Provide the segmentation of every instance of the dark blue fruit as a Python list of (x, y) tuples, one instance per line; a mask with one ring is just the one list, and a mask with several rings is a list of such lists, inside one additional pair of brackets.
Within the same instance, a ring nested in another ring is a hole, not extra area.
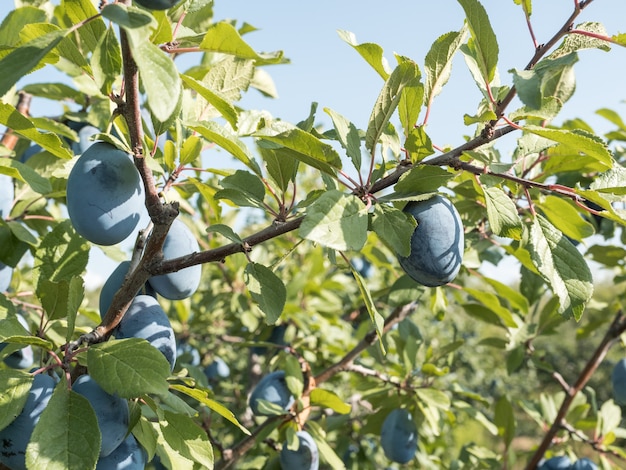
[(127, 433), (130, 419), (128, 403), (125, 399), (110, 394), (103, 390), (98, 383), (93, 380), (89, 375), (83, 375), (74, 382), (72, 389), (77, 393), (85, 397), (91, 405), (96, 415), (102, 438), (101, 443), (100, 456), (103, 457), (112, 453), (124, 440)]
[[(202, 269), (200, 265), (196, 265), (182, 269), (179, 271), (153, 277), (149, 279), (149, 283), (159, 295), (171, 300), (180, 300), (191, 296), (197, 289), (200, 283)], [(176, 258), (200, 251), (198, 243), (190, 229), (180, 220), (176, 219), (172, 224), (164, 242), (163, 249), (163, 255), (165, 260)]]
[(537, 470), (569, 470), (571, 467), (571, 460), (566, 456), (556, 456), (548, 459), (544, 460), (538, 465)]
[(200, 353), (197, 349), (188, 343), (183, 343), (179, 342), (177, 346), (177, 359), (179, 363), (188, 364), (192, 366), (199, 366), (201, 361)]
[(464, 232), (460, 216), (453, 204), (445, 197), (437, 195), (429, 199), (422, 201), (412, 201), (405, 206), (404, 211), (412, 215), (416, 220), (418, 224), (411, 238), (411, 254), (407, 257), (399, 256), (400, 265), (409, 276), (417, 282), (425, 286), (434, 287), (446, 284), (454, 279), (460, 270), (464, 248)]
[(299, 447), (297, 450), (291, 450), (287, 448), (287, 442), (284, 443), (280, 455), (280, 462), (283, 470), (297, 469), (300, 470), (317, 470), (319, 467), (319, 453), (317, 445), (309, 433), (304, 431), (297, 432)]
[(208, 379), (213, 380), (217, 380), (229, 377), (230, 373), (230, 369), (228, 365), (224, 360), (217, 356), (212, 363), (205, 368), (204, 372)]
[[(28, 345), (10, 354), (3, 359), (8, 366), (17, 369), (27, 369), (33, 366), (34, 356), (32, 347)], [(18, 314), (16, 316), (18, 320), (27, 331), (29, 330), (28, 323), (22, 315)], [(6, 347), (7, 343), (0, 343), (0, 351)]]
[(395, 462), (403, 464), (408, 462), (415, 456), (417, 449), (417, 428), (412, 416), (407, 410), (398, 408), (393, 410), (388, 414), (383, 423), (381, 433), (381, 445), (387, 458)]
[(571, 470), (596, 470), (599, 468), (598, 467), (594, 462), (587, 458), (583, 458), (578, 460), (571, 466)]
[(622, 359), (616, 363), (612, 371), (612, 375), (611, 375), (613, 395), (614, 401), (618, 404), (623, 406), (626, 405), (626, 359)]
[(13, 470), (26, 470), (25, 456), (27, 444), (30, 440), (34, 428), (51, 397), (56, 384), (53, 378), (47, 375), (39, 374), (35, 376), (24, 407), (21, 412), (14, 421), (5, 428), (0, 431), (0, 462)]
[(284, 371), (280, 370), (271, 373), (263, 377), (256, 386), (252, 392), (249, 401), (250, 406), (254, 415), (259, 416), (265, 416), (268, 415), (259, 410), (259, 405), (258, 400), (262, 399), (279, 406), (286, 411), (290, 409), (295, 400), (288, 388), (286, 383)]
[(181, 0), (134, 0), (134, 4), (135, 3), (144, 7), (145, 8), (153, 10), (165, 10), (172, 7), (176, 5)]
[(127, 238), (136, 227), (143, 209), (143, 188), (138, 171), (126, 153), (105, 142), (97, 142), (88, 148), (77, 160), (68, 177), (67, 190), (67, 204), (69, 216), (73, 226), (78, 233), (91, 242), (102, 245), (111, 245), (116, 244)]
[(170, 321), (164, 311), (155, 298), (148, 295), (137, 295), (133, 301), (114, 332), (115, 337), (119, 339), (128, 338), (141, 338), (145, 339), (153, 346), (161, 351), (169, 362), (172, 370), (173, 370), (176, 360), (176, 343), (174, 333), (171, 327)]
[(96, 466), (96, 470), (144, 470), (147, 462), (147, 453), (139, 444), (131, 433), (112, 453), (105, 457), (101, 457), (98, 461)]

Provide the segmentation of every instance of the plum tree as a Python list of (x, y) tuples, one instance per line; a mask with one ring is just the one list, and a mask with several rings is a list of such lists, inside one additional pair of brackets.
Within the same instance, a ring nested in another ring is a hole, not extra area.
[(312, 437), (308, 432), (303, 430), (296, 433), (298, 444), (298, 449), (289, 449), (286, 441), (280, 451), (280, 462), (282, 469), (286, 470), (290, 469), (315, 470), (319, 469), (319, 451), (317, 445)]
[(538, 470), (569, 470), (572, 464), (570, 458), (564, 455), (559, 456), (555, 456), (548, 459), (543, 460), (538, 466)]
[(165, 10), (171, 8), (180, 2), (180, 0), (134, 0), (135, 3), (144, 7), (151, 10)]
[(459, 213), (449, 199), (441, 195), (437, 195), (422, 201), (412, 201), (405, 206), (404, 211), (412, 215), (416, 220), (418, 224), (411, 238), (411, 251), (409, 256), (398, 258), (401, 266), (409, 276), (417, 282), (425, 286), (434, 287), (443, 285), (453, 280), (457, 275), (461, 267), (464, 249), (464, 231)]
[(403, 408), (395, 408), (388, 414), (383, 422), (380, 438), (381, 445), (386, 456), (391, 460), (398, 463), (405, 464), (415, 457), (417, 449), (417, 428), (412, 415), (409, 411)]
[(133, 300), (125, 315), (120, 322), (115, 331), (115, 335), (118, 339), (129, 338), (143, 338), (160, 351), (165, 356), (173, 370), (176, 360), (176, 343), (175, 336), (168, 318), (162, 307), (154, 297), (147, 295), (138, 295)]
[(623, 358), (616, 363), (613, 368), (611, 375), (612, 391), (615, 402), (621, 405), (626, 405), (626, 359)]
[(91, 146), (78, 158), (71, 171), (67, 181), (67, 207), (70, 219), (75, 230), (89, 241), (101, 245), (114, 245), (128, 237), (138, 224), (143, 206), (143, 187), (137, 171), (126, 153), (105, 142), (98, 142)]
[(204, 370), (205, 374), (209, 380), (220, 380), (229, 377), (230, 373), (230, 369), (227, 363), (220, 357), (216, 357)]
[(264, 409), (259, 400), (264, 400), (277, 406), (286, 411), (290, 409), (295, 400), (287, 385), (284, 370), (278, 370), (265, 375), (258, 383), (253, 390), (249, 399), (249, 404), (252, 411), (256, 416), (266, 416), (272, 414)]
[(26, 470), (25, 458), (27, 445), (34, 429), (43, 411), (46, 407), (51, 397), (56, 383), (52, 377), (44, 374), (35, 375), (25, 404), (23, 408), (12, 422), (6, 427), (0, 431), (0, 462), (13, 470)]
[[(184, 299), (192, 295), (198, 288), (201, 279), (202, 269), (200, 265), (195, 265), (172, 273), (151, 277), (148, 282), (158, 294), (168, 299), (175, 300), (179, 300)], [(177, 219), (172, 224), (163, 245), (163, 255), (165, 260), (176, 258), (188, 255), (199, 251), (199, 246), (197, 241), (190, 229), (181, 221)]]
[(88, 400), (95, 412), (102, 437), (100, 452), (100, 456), (104, 457), (110, 454), (123, 442), (128, 430), (130, 420), (128, 402), (124, 399), (106, 392), (88, 375), (83, 375), (76, 380), (72, 385), (72, 389), (77, 393), (83, 396)]
[[(26, 369), (32, 367), (34, 359), (34, 353), (32, 347), (28, 345), (16, 351), (15, 351), (4, 357), (3, 361), (10, 367), (18, 369)], [(28, 333), (29, 327), (27, 321), (19, 312), (16, 316), (18, 320)], [(0, 343), (0, 351), (6, 347), (7, 343)]]
[(98, 461), (96, 466), (96, 470), (144, 470), (147, 462), (147, 456), (146, 452), (131, 433), (122, 442), (113, 452), (106, 456), (101, 457)]

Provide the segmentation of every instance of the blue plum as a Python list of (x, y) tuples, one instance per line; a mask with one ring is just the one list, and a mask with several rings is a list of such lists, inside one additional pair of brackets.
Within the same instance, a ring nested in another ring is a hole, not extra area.
[(67, 206), (70, 219), (76, 231), (89, 241), (101, 245), (112, 245), (120, 242), (129, 236), (136, 227), (143, 209), (143, 188), (139, 174), (128, 154), (105, 142), (97, 142), (88, 148), (77, 160), (69, 175), (67, 185)]
[(96, 470), (144, 470), (147, 462), (147, 453), (139, 444), (133, 435), (129, 434), (127, 438), (109, 455), (99, 459), (96, 466)]
[(218, 380), (224, 378), (230, 377), (230, 369), (228, 365), (222, 358), (216, 357), (213, 362), (206, 367), (204, 371), (205, 374), (209, 380)]
[(599, 468), (598, 467), (594, 462), (587, 458), (583, 458), (578, 460), (571, 465), (571, 470), (596, 470)]
[(251, 393), (249, 401), (250, 406), (254, 415), (259, 416), (267, 416), (259, 408), (259, 399), (265, 400), (279, 406), (286, 411), (290, 409), (295, 400), (288, 387), (285, 378), (285, 373), (282, 369), (266, 375), (259, 382)]
[[(28, 369), (33, 365), (34, 357), (32, 346), (28, 345), (10, 354), (3, 359), (8, 366), (17, 369)], [(19, 321), (28, 333), (29, 327), (27, 321), (21, 314), (17, 314), (16, 316)], [(0, 351), (6, 347), (6, 343), (0, 343)]]
[(72, 149), (74, 153), (78, 155), (83, 153), (95, 143), (91, 138), (93, 136), (100, 133), (100, 129), (88, 124), (79, 129), (78, 132), (79, 142), (72, 142)]
[(13, 470), (26, 470), (25, 458), (26, 448), (35, 426), (39, 420), (41, 414), (47, 405), (52, 395), (56, 383), (53, 378), (47, 375), (39, 374), (35, 376), (24, 407), (18, 416), (5, 428), (0, 431), (0, 462)]
[(415, 457), (417, 449), (417, 429), (412, 415), (406, 409), (396, 408), (388, 414), (383, 423), (381, 431), (381, 445), (386, 456), (392, 461), (403, 464), (408, 462)]
[(134, 0), (134, 4), (135, 3), (144, 7), (151, 10), (165, 10), (170, 8), (174, 6), (180, 2), (180, 0)]
[(110, 394), (101, 388), (99, 384), (88, 375), (82, 375), (73, 384), (72, 389), (77, 393), (85, 397), (91, 405), (96, 415), (102, 436), (100, 454), (101, 457), (109, 455), (123, 442), (128, 430), (130, 418), (128, 402), (124, 399), (115, 395)]
[(287, 470), (291, 469), (308, 470), (317, 470), (319, 467), (319, 451), (317, 446), (311, 435), (305, 431), (298, 431), (297, 435), (300, 447), (296, 450), (289, 450), (286, 441), (280, 453), (280, 461), (282, 469)]
[(141, 338), (145, 339), (153, 346), (163, 353), (173, 370), (176, 360), (176, 340), (169, 320), (166, 314), (155, 298), (148, 295), (138, 295), (133, 300), (128, 310), (122, 319), (114, 332), (115, 337), (119, 339), (128, 338)]
[[(283, 345), (286, 344), (284, 338), (287, 327), (287, 323), (273, 326), (268, 338), (263, 340), (262, 341), (279, 345)], [(250, 349), (255, 354), (260, 355), (266, 353), (268, 348), (264, 346), (255, 346)], [(272, 348), (272, 351), (275, 352), (279, 350), (278, 348)]]
[[(170, 300), (180, 300), (191, 296), (197, 289), (200, 283), (202, 271), (201, 265), (195, 265), (180, 270), (180, 271), (152, 277), (148, 281), (158, 294)], [(176, 219), (172, 224), (164, 242), (163, 249), (163, 255), (165, 260), (176, 258), (200, 251), (198, 243), (190, 229), (180, 220)]]
[(200, 354), (198, 350), (194, 347), (188, 343), (184, 342), (179, 342), (177, 346), (177, 358), (179, 362), (191, 365), (192, 366), (199, 366), (201, 361)]
[(446, 284), (454, 279), (457, 275), (461, 266), (464, 248), (464, 233), (460, 215), (452, 203), (446, 198), (439, 194), (429, 199), (422, 201), (412, 201), (405, 206), (404, 211), (412, 215), (416, 220), (418, 224), (411, 238), (411, 252), (408, 257), (398, 256), (400, 265), (409, 276), (417, 282), (425, 286), (434, 287)]
[(569, 470), (571, 467), (571, 461), (568, 456), (562, 455), (564, 456), (555, 456), (540, 462), (537, 468), (539, 470)]
[(615, 402), (622, 406), (626, 405), (626, 358), (617, 362), (613, 368), (611, 376), (613, 396)]

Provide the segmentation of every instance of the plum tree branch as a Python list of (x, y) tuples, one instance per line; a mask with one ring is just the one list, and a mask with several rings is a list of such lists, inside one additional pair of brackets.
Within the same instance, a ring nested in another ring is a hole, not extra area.
[(620, 310), (613, 320), (601, 342), (594, 352), (577, 378), (576, 383), (567, 390), (565, 397), (551, 426), (545, 435), (542, 441), (525, 468), (527, 470), (531, 470), (536, 468), (539, 462), (551, 444), (558, 431), (563, 428), (565, 422), (565, 418), (576, 395), (583, 389), (614, 343), (619, 340), (620, 335), (626, 330), (626, 316)]

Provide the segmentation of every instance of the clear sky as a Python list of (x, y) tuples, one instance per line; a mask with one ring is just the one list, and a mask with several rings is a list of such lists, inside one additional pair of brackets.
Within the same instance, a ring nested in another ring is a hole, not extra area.
[[(320, 0), (313, 2), (290, 0), (273, 0), (262, 2), (247, 0), (215, 0), (215, 20), (232, 19), (251, 24), (259, 29), (245, 36), (246, 41), (258, 51), (283, 50), (291, 64), (270, 66), (266, 69), (274, 79), (279, 95), (277, 100), (267, 99), (254, 90), (245, 95), (241, 104), (244, 108), (269, 110), (272, 115), (291, 122), (300, 121), (308, 115), (311, 102), (319, 102), (318, 119), (328, 127), (329, 119), (321, 110), (326, 106), (351, 119), (359, 128), (366, 128), (372, 107), (383, 84), (381, 79), (351, 47), (340, 39), (336, 30), (352, 31), (359, 43), (372, 42), (381, 45), (391, 66), (395, 65), (394, 52), (410, 57), (422, 67), (424, 58), (434, 40), (448, 31), (459, 30), (463, 22), (463, 10), (456, 0), (387, 0), (383, 2), (371, 0)], [(575, 117), (582, 117), (598, 132), (608, 131), (612, 126), (594, 114), (595, 110), (604, 107), (612, 108), (626, 116), (624, 74), (626, 67), (626, 49), (614, 46), (609, 53), (596, 50), (582, 51), (576, 68), (577, 90), (574, 96), (566, 105), (558, 121)], [(463, 136), (474, 132), (463, 125), (463, 114), (475, 114), (480, 95), (460, 55), (455, 60), (450, 82), (435, 101), (427, 131), (436, 145), (457, 145), (463, 142)], [(534, 49), (522, 10), (513, 0), (482, 0), (491, 20), (500, 48), (499, 72), (503, 84), (511, 84), (510, 68), (523, 68), (533, 54)], [(534, 0), (532, 20), (535, 33), (540, 43), (547, 41), (560, 27), (573, 10), (574, 0)], [(609, 35), (626, 32), (626, 0), (594, 0), (576, 22), (597, 21), (605, 25)], [(49, 66), (26, 77), (18, 86), (32, 82), (59, 81), (63, 78)], [(35, 102), (33, 115), (58, 115), (61, 109), (57, 104), (41, 100)], [(13, 6), (13, 0), (0, 0), (0, 18), (4, 18)], [(506, 153), (514, 148), (514, 136), (501, 149)], [(185, 58), (183, 64), (193, 61), (193, 55)]]

